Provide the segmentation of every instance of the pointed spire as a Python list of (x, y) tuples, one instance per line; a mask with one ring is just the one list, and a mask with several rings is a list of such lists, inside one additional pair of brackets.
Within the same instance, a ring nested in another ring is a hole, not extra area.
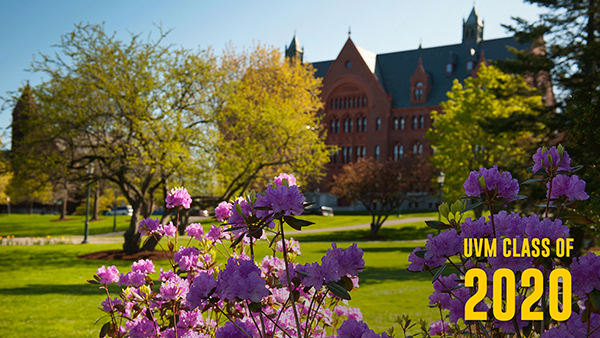
[(463, 40), (462, 38), (463, 43), (470, 41), (474, 41), (478, 43), (483, 40), (483, 33), (484, 23), (480, 18), (478, 14), (475, 6), (474, 5), (466, 21), (463, 18)]
[(422, 49), (423, 48), (422, 45), (422, 37), (420, 37), (420, 41), (419, 44), (418, 49)]
[(348, 38), (351, 38), (351, 26), (349, 26), (348, 33)]
[(285, 52), (285, 56), (288, 58), (292, 58), (297, 57), (299, 58), (301, 63), (303, 60), (304, 48), (300, 46), (299, 40), (298, 39), (296, 34), (295, 32), (292, 41), (289, 46), (289, 47), (286, 46)]

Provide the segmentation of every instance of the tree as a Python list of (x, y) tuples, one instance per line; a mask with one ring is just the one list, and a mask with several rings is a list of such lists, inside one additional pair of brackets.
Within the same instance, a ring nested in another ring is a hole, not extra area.
[[(574, 155), (575, 161), (585, 165), (584, 171), (578, 173), (590, 187), (600, 187), (600, 170), (595, 159), (600, 158), (600, 147), (595, 147), (597, 140), (597, 129), (600, 125), (597, 117), (600, 86), (600, 3), (595, 0), (526, 0), (548, 10), (538, 21), (530, 23), (520, 18), (514, 18), (516, 24), (505, 26), (523, 41), (541, 41), (542, 36), (547, 42), (543, 53), (529, 60), (518, 52), (516, 60), (499, 64), (506, 70), (522, 73), (532, 69), (542, 69), (551, 73), (554, 84), (561, 90), (558, 104), (561, 114), (555, 114), (552, 129), (560, 131), (560, 136), (567, 136), (562, 141), (569, 153)], [(588, 211), (587, 216), (599, 223), (598, 198), (592, 194), (590, 199), (579, 203)], [(555, 144), (559, 140), (552, 140)]]
[(188, 167), (202, 166), (202, 152), (196, 150), (206, 143), (207, 129), (204, 124), (206, 92), (201, 88), (210, 81), (213, 61), (208, 53), (179, 50), (161, 46), (161, 40), (165, 35), (161, 34), (157, 41), (143, 41), (135, 34), (127, 44), (105, 33), (102, 25), (77, 25), (73, 32), (63, 36), (59, 45), (60, 52), (54, 58), (44, 55), (42, 60), (33, 63), (33, 70), (45, 73), (49, 79), (36, 88), (36, 93), (49, 128), (47, 137), (57, 148), (68, 170), (83, 174), (92, 163), (97, 166), (93, 177), (115, 183), (135, 210), (125, 235), (124, 250), (129, 253), (140, 251), (140, 238), (138, 227), (140, 217), (149, 215), (149, 196), (173, 175), (184, 173)]
[[(448, 94), (448, 100), (441, 103), (443, 113), (433, 111), (431, 116), (434, 121), (431, 129), (427, 132), (427, 136), (435, 150), (432, 159), (433, 164), (444, 172), (446, 176), (443, 192), (446, 200), (453, 201), (464, 194), (463, 184), (470, 171), (502, 162), (504, 169), (515, 168), (519, 163), (523, 168), (530, 162), (531, 148), (536, 144), (545, 128), (544, 124), (536, 121), (535, 117), (542, 108), (541, 97), (535, 94), (535, 89), (530, 87), (522, 77), (503, 73), (493, 66), (486, 67), (483, 64), (475, 78), (469, 77), (464, 81), (464, 85), (455, 79), (452, 89)], [(498, 123), (505, 122), (505, 118), (515, 115), (530, 120), (531, 127), (524, 130), (504, 128)], [(489, 124), (497, 126), (497, 133), (488, 133)], [(513, 172), (513, 176), (518, 176), (519, 172)], [(510, 129), (502, 133), (502, 129)]]
[(399, 163), (391, 161), (382, 162), (371, 158), (361, 158), (344, 166), (341, 174), (334, 176), (330, 191), (339, 198), (360, 202), (372, 216), (370, 236), (375, 237), (383, 224), (391, 212), (398, 209), (404, 201), (410, 200), (415, 196), (424, 196), (417, 193), (431, 193), (433, 168), (424, 157), (411, 155)]
[(217, 127), (216, 144), (216, 157), (217, 179), (220, 184), (217, 192), (221, 200), (228, 200), (250, 188), (263, 189), (272, 178), (282, 172), (293, 172), (300, 184), (316, 179), (322, 175), (321, 166), (328, 161), (328, 149), (324, 142), (325, 136), (316, 113), (323, 106), (320, 97), (321, 80), (314, 76), (315, 69), (309, 64), (302, 64), (297, 58), (285, 59), (278, 50), (257, 46), (251, 52), (237, 53), (232, 49), (226, 50), (222, 60), (222, 73), (227, 76), (217, 97), (220, 103), (215, 115)]

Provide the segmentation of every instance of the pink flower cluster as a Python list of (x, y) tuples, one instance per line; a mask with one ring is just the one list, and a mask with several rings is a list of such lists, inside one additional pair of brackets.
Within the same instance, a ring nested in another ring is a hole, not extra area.
[(180, 187), (178, 188), (173, 188), (168, 195), (165, 200), (167, 209), (168, 208), (182, 207), (185, 209), (189, 209), (192, 202), (192, 199), (186, 188)]
[(215, 215), (216, 219), (220, 222), (226, 221), (228, 219), (232, 216), (232, 212), (233, 204), (223, 201), (215, 208)]
[(156, 235), (160, 237), (165, 236), (174, 237), (177, 229), (170, 221), (169, 224), (163, 226), (158, 219), (154, 220), (150, 218), (143, 218), (139, 223), (139, 231), (142, 236), (151, 236)]

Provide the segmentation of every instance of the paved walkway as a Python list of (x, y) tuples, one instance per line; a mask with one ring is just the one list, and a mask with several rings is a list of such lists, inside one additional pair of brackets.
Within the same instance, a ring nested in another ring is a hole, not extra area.
[[(324, 228), (312, 229), (308, 228), (301, 231), (291, 230), (287, 230), (286, 233), (291, 235), (298, 234), (307, 234), (320, 233), (366, 229), (370, 229), (370, 224), (368, 223), (361, 224)], [(94, 235), (88, 236), (88, 243), (93, 244), (118, 244), (123, 243), (124, 239), (123, 238), (124, 231)], [(46, 239), (41, 237), (40, 239), (27, 237), (17, 237), (10, 239), (4, 238), (0, 241), (0, 245), (6, 245), (8, 241), (12, 241), (12, 245), (32, 245), (39, 242), (45, 243)], [(423, 222), (431, 219), (431, 217), (414, 217), (410, 218), (386, 220), (382, 227), (393, 225), (412, 223)], [(83, 236), (65, 236), (62, 242), (66, 243), (81, 244), (83, 240)], [(54, 237), (50, 241), (56, 241), (61, 239)]]

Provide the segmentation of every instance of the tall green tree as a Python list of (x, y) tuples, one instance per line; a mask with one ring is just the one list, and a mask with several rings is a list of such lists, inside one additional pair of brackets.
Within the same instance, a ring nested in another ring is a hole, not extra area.
[(203, 86), (211, 81), (213, 61), (209, 54), (161, 46), (161, 40), (165, 35), (161, 34), (156, 41), (144, 41), (134, 34), (126, 43), (106, 33), (101, 25), (78, 25), (72, 33), (63, 35), (55, 57), (44, 55), (42, 60), (33, 62), (32, 70), (44, 73), (48, 79), (36, 89), (36, 94), (49, 128), (47, 138), (55, 145), (68, 170), (85, 174), (92, 163), (96, 165), (94, 174), (85, 177), (106, 180), (115, 183), (135, 211), (125, 234), (124, 250), (130, 253), (140, 251), (140, 238), (138, 224), (141, 216), (148, 216), (150, 196), (165, 183), (168, 178), (194, 167), (202, 166), (202, 152), (194, 150), (207, 144), (204, 105), (208, 98)]
[[(536, 144), (545, 127), (542, 123), (535, 122), (535, 117), (542, 107), (541, 96), (535, 95), (535, 91), (521, 76), (505, 74), (493, 66), (481, 66), (476, 78), (468, 77), (463, 84), (455, 80), (452, 89), (448, 94), (448, 100), (441, 103), (442, 113), (433, 111), (431, 115), (433, 122), (432, 127), (426, 134), (435, 150), (432, 159), (433, 164), (444, 172), (446, 177), (443, 189), (444, 198), (449, 201), (453, 201), (464, 195), (463, 184), (471, 171), (498, 164), (500, 168), (506, 170), (518, 167), (525, 168), (530, 161), (532, 144)], [(498, 123), (516, 114), (526, 118), (531, 117), (533, 127), (526, 130), (514, 130), (507, 127), (505, 132), (490, 133), (486, 130), (489, 124)]]

